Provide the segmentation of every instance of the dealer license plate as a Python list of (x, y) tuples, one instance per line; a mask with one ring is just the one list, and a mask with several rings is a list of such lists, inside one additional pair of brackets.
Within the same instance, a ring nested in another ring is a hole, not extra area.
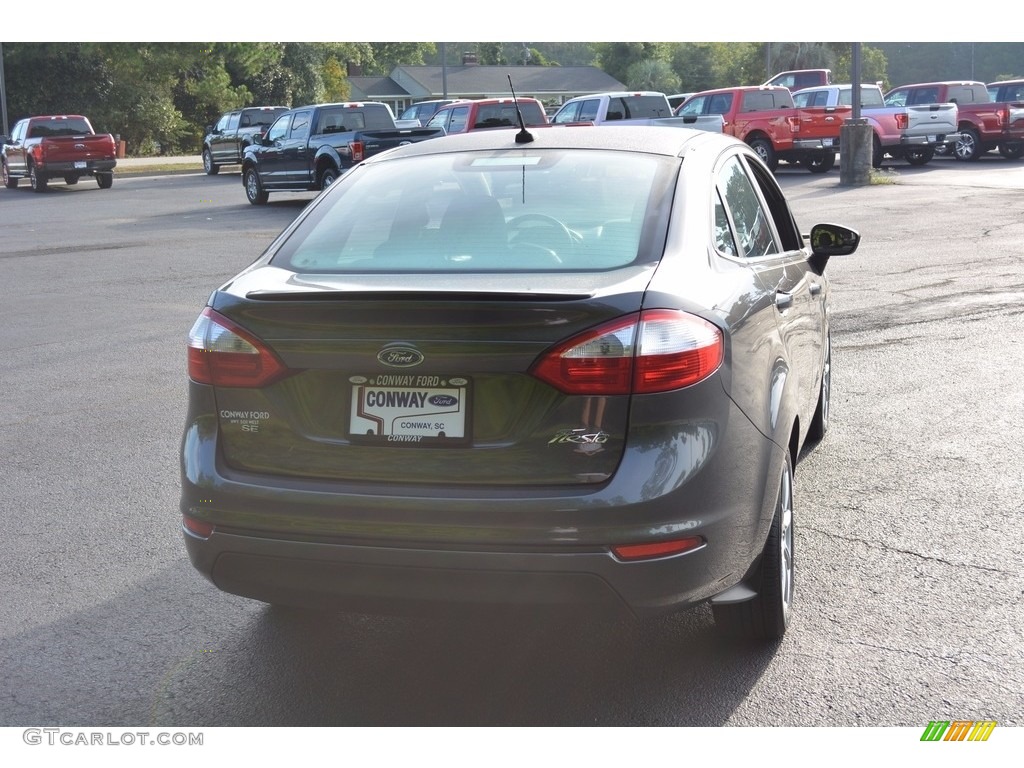
[(822, 146), (828, 148), (832, 147), (833, 145), (833, 139), (831, 138), (824, 138), (826, 139), (822, 139)]
[(935, 143), (937, 140), (937, 136), (935, 135), (927, 135), (927, 141), (930, 143)]
[(467, 437), (467, 423), (469, 384), (468, 378), (430, 375), (384, 374), (368, 377), (357, 376), (350, 379), (353, 386), (349, 433), (353, 437), (388, 444), (442, 443), (461, 442)]
[(87, 167), (87, 162), (85, 161), (75, 161), (73, 166), (77, 169), (83, 169)]

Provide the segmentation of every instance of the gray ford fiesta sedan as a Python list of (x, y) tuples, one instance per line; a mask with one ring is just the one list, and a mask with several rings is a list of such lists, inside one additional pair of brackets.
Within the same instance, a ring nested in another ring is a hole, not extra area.
[(710, 601), (717, 624), (747, 639), (771, 640), (786, 632), (793, 602), (794, 465), (806, 441), (820, 439), (829, 425), (830, 363), (828, 258), (856, 250), (859, 234), (836, 224), (818, 224), (803, 236), (774, 177), (744, 143), (726, 136), (680, 128), (558, 126), (526, 130), (504, 129), (436, 139), (383, 153), (357, 166), (313, 201), (252, 265), (214, 291), (188, 335), (189, 405), (181, 448), (183, 533), (193, 565), (222, 590), (267, 602), (383, 613), (489, 607), (563, 607), (647, 617)]

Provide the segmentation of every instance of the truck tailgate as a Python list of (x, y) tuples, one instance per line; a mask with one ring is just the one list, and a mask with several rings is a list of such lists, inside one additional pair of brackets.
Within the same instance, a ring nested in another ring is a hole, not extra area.
[(958, 109), (956, 104), (950, 103), (935, 103), (937, 104), (909, 106), (905, 108), (908, 114), (908, 126), (902, 135), (909, 137), (948, 135), (956, 133), (958, 125)]

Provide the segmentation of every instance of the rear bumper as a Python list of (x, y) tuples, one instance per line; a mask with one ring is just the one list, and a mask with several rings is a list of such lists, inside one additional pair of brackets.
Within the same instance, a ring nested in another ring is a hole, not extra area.
[(84, 166), (78, 166), (74, 161), (62, 162), (48, 162), (40, 166), (40, 170), (45, 173), (52, 175), (68, 175), (72, 174), (85, 175), (113, 170), (116, 165), (116, 159), (110, 160), (96, 160), (78, 161), (86, 163)]
[(610, 617), (654, 615), (702, 601), (723, 590), (723, 586), (709, 586), (708, 546), (674, 557), (640, 563), (619, 562), (608, 552), (482, 552), (363, 546), (331, 543), (289, 541), (218, 532), (206, 541), (185, 533), (186, 546), (193, 565), (223, 591), (267, 602), (385, 614), (435, 614), (448, 611), (514, 608), (570, 608)]

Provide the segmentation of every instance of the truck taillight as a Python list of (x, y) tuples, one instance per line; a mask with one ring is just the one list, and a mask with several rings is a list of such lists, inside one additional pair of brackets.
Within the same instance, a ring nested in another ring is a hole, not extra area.
[(901, 130), (905, 130), (908, 126), (909, 120), (909, 115), (905, 113), (899, 113), (895, 115), (896, 119), (896, 124), (897, 128)]
[(1009, 122), (1009, 107), (1004, 107), (996, 110), (997, 122), (1001, 128), (1008, 126)]
[(352, 163), (355, 164), (361, 162), (364, 158), (365, 150), (363, 141), (354, 141), (349, 143), (350, 154)]
[(790, 116), (786, 118), (792, 133), (798, 133), (800, 129), (800, 122), (799, 117), (795, 116)]
[(531, 368), (532, 375), (567, 394), (595, 396), (654, 393), (678, 389), (698, 383), (717, 371), (724, 358), (724, 337), (720, 329), (701, 318), (677, 310), (653, 309), (620, 318), (568, 339), (544, 353)]

